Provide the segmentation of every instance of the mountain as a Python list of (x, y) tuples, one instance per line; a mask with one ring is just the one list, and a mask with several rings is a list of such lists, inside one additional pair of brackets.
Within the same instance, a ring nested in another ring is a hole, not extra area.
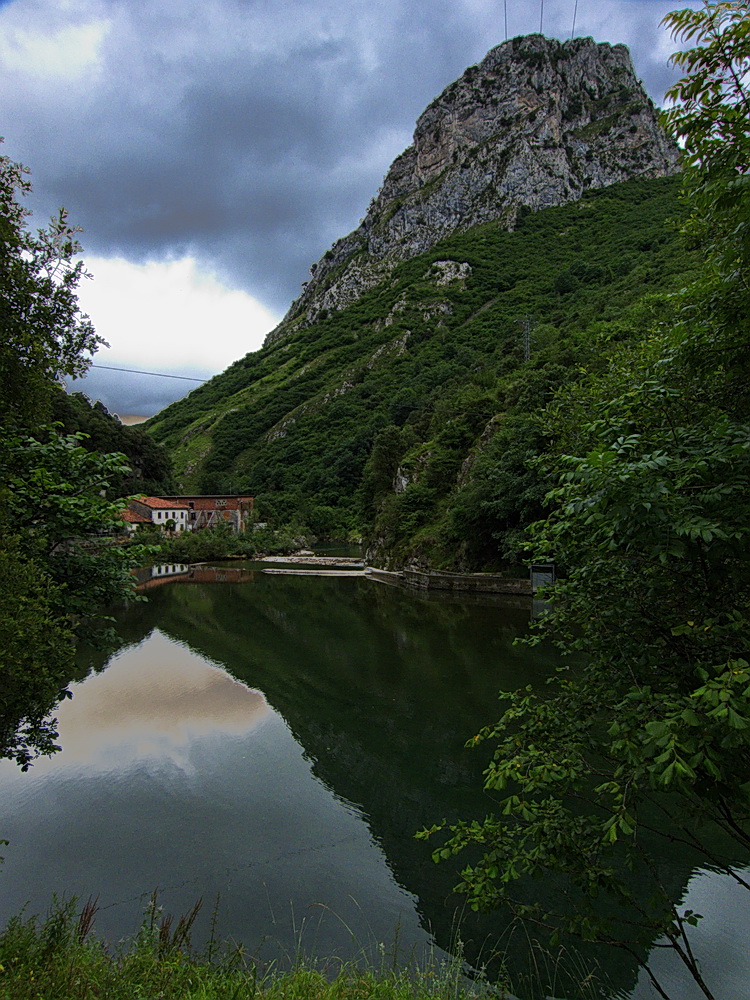
[(626, 49), (581, 40), (563, 44), (534, 35), (501, 45), (442, 94), (420, 117), (413, 146), (396, 160), (361, 226), (324, 255), (302, 295), (264, 346), (153, 418), (146, 426), (173, 454), (177, 479), (183, 491), (253, 492), (261, 521), (303, 524), (320, 536), (365, 536), (373, 559), (383, 564), (418, 562), (460, 569), (486, 568), (516, 555), (522, 527), (542, 513), (547, 482), (528, 462), (548, 446), (535, 418), (559, 387), (579, 377), (582, 367), (602, 365), (618, 344), (640, 337), (666, 312), (668, 293), (682, 285), (692, 263), (676, 232), (680, 209), (675, 149), (660, 130), (652, 106), (635, 79)]
[(413, 144), (394, 161), (358, 229), (334, 244), (311, 269), (311, 279), (280, 325), (269, 334), (268, 343), (348, 305), (385, 278), (397, 263), (425, 252), (446, 236), (494, 220), (513, 230), (520, 208), (540, 209), (578, 199), (584, 192), (636, 176), (661, 177), (677, 169), (678, 151), (660, 129), (654, 107), (635, 75), (627, 47), (580, 38), (563, 43), (537, 35), (517, 37), (492, 49), (479, 65), (471, 67), (430, 104), (417, 121)]

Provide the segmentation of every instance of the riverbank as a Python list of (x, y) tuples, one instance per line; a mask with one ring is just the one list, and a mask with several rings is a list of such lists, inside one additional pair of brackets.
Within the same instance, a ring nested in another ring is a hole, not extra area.
[(296, 553), (285, 557), (263, 556), (259, 562), (273, 563), (273, 567), (264, 568), (262, 572), (272, 574), (334, 576), (366, 576), (374, 581), (392, 585), (405, 586), (423, 591), (466, 593), (496, 594), (533, 597), (532, 580), (488, 573), (456, 573), (415, 569), (406, 567), (400, 570), (386, 570), (371, 566), (361, 559), (323, 556), (307, 551)]
[(372, 567), (366, 567), (365, 574), (375, 581), (389, 584), (404, 585), (422, 591), (436, 591), (462, 593), (498, 594), (533, 597), (532, 585), (529, 579), (507, 577), (499, 574), (479, 573), (452, 573), (436, 571), (418, 570), (406, 568), (398, 571), (387, 571)]
[[(464, 976), (461, 961), (448, 966), (429, 963), (418, 968), (398, 969), (385, 952), (379, 967), (330, 959), (325, 963), (296, 958), (288, 972), (273, 966), (263, 970), (240, 945), (211, 941), (199, 955), (191, 949), (190, 934), (199, 907), (175, 921), (152, 903), (136, 937), (111, 949), (93, 933), (97, 905), (89, 903), (78, 912), (74, 902), (54, 906), (46, 919), (15, 917), (0, 934), (0, 1000), (101, 1000), (133, 1000), (134, 996), (169, 1000), (407, 1000), (475, 1000), (486, 993), (485, 984), (474, 984)], [(492, 993), (494, 1000), (509, 996), (494, 983)]]
[(537, 587), (553, 581), (545, 578), (532, 585), (531, 577), (513, 577), (498, 573), (458, 573), (409, 567), (387, 570), (367, 564), (364, 559), (321, 555), (304, 548), (304, 540), (268, 530), (239, 536), (223, 531), (205, 529), (199, 532), (185, 532), (160, 542), (163, 562), (195, 566), (208, 562), (243, 560), (273, 564), (263, 569), (265, 573), (296, 575), (363, 575), (377, 582), (403, 586), (422, 591), (451, 592), (465, 594), (496, 594), (531, 598)]

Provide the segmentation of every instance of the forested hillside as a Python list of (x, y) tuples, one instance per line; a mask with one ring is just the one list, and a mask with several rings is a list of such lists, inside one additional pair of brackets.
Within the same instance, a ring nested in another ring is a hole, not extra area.
[(83, 393), (69, 393), (60, 391), (53, 394), (51, 400), (51, 416), (65, 434), (82, 433), (81, 446), (90, 452), (107, 453), (117, 452), (125, 455), (128, 463), (127, 470), (110, 484), (109, 493), (113, 498), (135, 493), (158, 494), (169, 493), (171, 489), (171, 466), (166, 450), (158, 446), (150, 436), (139, 427), (123, 425), (116, 417), (112, 416), (100, 401), (91, 402)]
[(516, 555), (520, 528), (540, 514), (547, 485), (526, 463), (546, 446), (535, 418), (557, 388), (602, 363), (621, 343), (646, 336), (664, 310), (666, 294), (683, 284), (691, 263), (678, 234), (678, 179), (632, 180), (587, 194), (580, 202), (523, 215), (513, 233), (492, 222), (445, 240), (426, 253), (396, 267), (391, 277), (346, 309), (243, 358), (222, 374), (154, 417), (148, 430), (173, 453), (177, 479), (184, 490), (254, 493), (260, 519), (277, 524), (297, 521), (319, 536), (363, 535), (382, 563), (414, 558), (460, 568), (486, 567)]

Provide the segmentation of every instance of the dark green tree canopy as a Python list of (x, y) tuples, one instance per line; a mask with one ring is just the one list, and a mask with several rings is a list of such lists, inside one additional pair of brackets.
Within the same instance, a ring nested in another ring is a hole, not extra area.
[(76, 287), (86, 274), (82, 260), (75, 260), (81, 249), (77, 239), (79, 229), (70, 225), (63, 208), (47, 227), (32, 233), (25, 224), (29, 212), (18, 199), (30, 190), (26, 169), (0, 155), (0, 366), (0, 380), (3, 390), (0, 400), (0, 418), (4, 422), (14, 419), (26, 423), (38, 422), (47, 405), (51, 389), (66, 376), (81, 376), (88, 367), (91, 355), (103, 341), (95, 332), (89, 319), (78, 310)]

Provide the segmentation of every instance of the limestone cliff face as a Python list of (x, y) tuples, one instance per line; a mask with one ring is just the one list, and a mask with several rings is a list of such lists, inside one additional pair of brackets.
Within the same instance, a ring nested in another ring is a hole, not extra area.
[(676, 171), (679, 152), (662, 131), (653, 106), (636, 77), (627, 47), (580, 38), (563, 43), (533, 34), (500, 44), (442, 93), (418, 118), (413, 144), (394, 161), (358, 229), (334, 244), (311, 270), (311, 278), (279, 326), (267, 336), (270, 343), (296, 327), (309, 325), (327, 313), (343, 308), (386, 277), (396, 263), (422, 253), (453, 232), (493, 220), (512, 230), (521, 206), (535, 210), (577, 199), (588, 188), (603, 187), (634, 176), (659, 177)]

